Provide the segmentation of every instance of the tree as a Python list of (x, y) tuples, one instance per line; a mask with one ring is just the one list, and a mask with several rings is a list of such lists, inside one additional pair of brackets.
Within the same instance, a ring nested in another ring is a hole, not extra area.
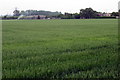
[(7, 19), (7, 15), (6, 14), (3, 18), (3, 19)]
[(111, 16), (119, 16), (119, 13), (117, 12), (113, 12), (112, 11)]
[(64, 19), (74, 19), (74, 15), (70, 13), (66, 13), (61, 17)]
[(12, 15), (16, 16), (20, 16), (20, 11), (16, 9), (16, 10), (13, 11), (14, 14)]
[(85, 9), (81, 9), (80, 12), (80, 17), (83, 18), (95, 18), (97, 16), (97, 12), (95, 11), (91, 8), (87, 8)]
[(38, 15), (37, 19), (40, 19), (40, 16)]
[(37, 10), (27, 10), (25, 11), (21, 11), (21, 14), (24, 15), (30, 16), (31, 15), (41, 15), (52, 16), (56, 16), (62, 13), (58, 12), (53, 12), (49, 11)]
[(74, 15), (75, 20), (76, 19), (80, 19), (80, 14), (76, 13)]

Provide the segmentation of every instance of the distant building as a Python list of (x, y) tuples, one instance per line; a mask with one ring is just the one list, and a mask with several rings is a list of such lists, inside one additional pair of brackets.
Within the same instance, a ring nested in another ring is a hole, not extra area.
[(104, 16), (110, 17), (112, 15), (109, 13), (103, 13), (103, 17)]
[(18, 18), (19, 19), (46, 19), (47, 16), (45, 15), (36, 15), (24, 16), (23, 15)]
[(111, 13), (98, 13), (98, 16), (103, 17), (103, 16), (106, 17), (110, 17), (111, 15)]
[(119, 16), (116, 16), (116, 19), (119, 19)]
[(47, 16), (45, 15), (33, 15), (35, 18), (40, 19), (46, 19)]

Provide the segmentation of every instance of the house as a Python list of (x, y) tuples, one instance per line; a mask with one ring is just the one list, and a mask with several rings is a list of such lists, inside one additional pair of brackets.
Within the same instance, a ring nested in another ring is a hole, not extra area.
[(110, 17), (112, 15), (109, 13), (103, 13), (103, 17), (104, 16)]
[(110, 17), (111, 15), (111, 13), (98, 13), (98, 16), (103, 17)]

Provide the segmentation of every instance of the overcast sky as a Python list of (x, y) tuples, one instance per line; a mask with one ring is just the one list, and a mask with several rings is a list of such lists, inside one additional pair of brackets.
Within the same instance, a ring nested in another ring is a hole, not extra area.
[(58, 11), (63, 13), (66, 12), (72, 13), (79, 12), (80, 9), (82, 9), (90, 7), (97, 11), (104, 12), (109, 12), (118, 11), (118, 3), (120, 0), (0, 0), (0, 15), (11, 14), (13, 14), (13, 10), (15, 10), (15, 7), (19, 8), (17, 9), (21, 11), (22, 10), (34, 9), (35, 10), (41, 10), (54, 11)]

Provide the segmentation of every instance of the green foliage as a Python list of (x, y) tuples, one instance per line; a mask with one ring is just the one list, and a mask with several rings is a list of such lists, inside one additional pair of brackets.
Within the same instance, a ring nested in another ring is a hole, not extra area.
[(116, 17), (114, 16), (103, 16), (101, 17), (99, 16), (94, 18), (99, 19), (116, 19)]
[(85, 9), (81, 9), (80, 12), (80, 17), (83, 18), (88, 18), (86, 19), (91, 18), (95, 18), (97, 16), (97, 12), (95, 11), (91, 8), (87, 8)]
[(17, 19), (19, 17), (17, 16), (8, 16), (6, 15), (1, 18), (3, 19)]
[(21, 11), (20, 14), (24, 15), (28, 15), (26, 16), (31, 15), (41, 15), (52, 16), (56, 16), (62, 13), (56, 11), (56, 12), (47, 11), (41, 10), (37, 11), (39, 10), (27, 10), (25, 11)]
[(80, 19), (80, 14), (76, 13), (74, 15), (75, 20), (76, 19)]
[(112, 12), (111, 15), (114, 16), (119, 16), (119, 12)]
[(71, 14), (73, 13), (63, 13), (65, 14), (61, 14), (57, 16), (58, 18), (65, 19), (80, 19), (80, 14), (76, 13)]
[(3, 20), (3, 78), (117, 78), (118, 76), (118, 71), (117, 73), (118, 67), (117, 65), (118, 63), (117, 59), (118, 55), (117, 49), (118, 45), (118, 35), (117, 31), (118, 29), (117, 24), (117, 20), (115, 19), (100, 19), (78, 20), (74, 20), (68, 19), (70, 20)]

